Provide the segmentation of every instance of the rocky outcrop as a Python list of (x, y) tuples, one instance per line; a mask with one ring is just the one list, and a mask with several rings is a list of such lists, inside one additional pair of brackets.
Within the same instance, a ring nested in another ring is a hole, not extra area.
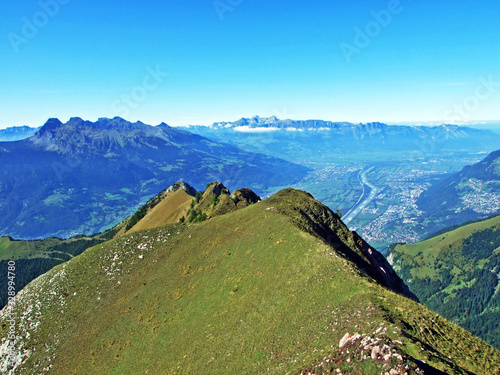
[(256, 203), (262, 199), (257, 195), (250, 189), (246, 188), (244, 188), (239, 190), (235, 190), (231, 195), (231, 197), (237, 207), (245, 207), (251, 204)]
[(185, 191), (188, 195), (195, 196), (197, 192), (194, 188), (185, 182), (181, 181), (175, 183), (166, 189), (165, 192), (167, 194), (178, 190), (181, 189)]

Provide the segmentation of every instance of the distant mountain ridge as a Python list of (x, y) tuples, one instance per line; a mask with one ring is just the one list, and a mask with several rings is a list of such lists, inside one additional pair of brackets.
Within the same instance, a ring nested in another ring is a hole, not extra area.
[(216, 128), (220, 127), (225, 128), (236, 128), (246, 126), (253, 128), (274, 128), (278, 129), (295, 128), (314, 130), (324, 128), (333, 128), (341, 126), (347, 126), (352, 124), (345, 122), (337, 122), (318, 120), (295, 120), (287, 119), (283, 120), (279, 119), (276, 116), (264, 117), (255, 116), (251, 118), (242, 118), (233, 122), (216, 122), (208, 127)]
[(0, 143), (0, 208), (3, 214), (0, 218), (0, 234), (24, 239), (52, 236), (68, 237), (77, 234), (98, 232), (120, 221), (131, 213), (130, 209), (143, 203), (163, 186), (175, 181), (183, 180), (192, 182), (199, 189), (206, 181), (225, 180), (230, 187), (249, 186), (261, 193), (269, 187), (295, 183), (307, 173), (307, 168), (286, 161), (261, 154), (242, 151), (236, 147), (211, 140), (164, 124), (152, 126), (140, 122), (132, 123), (120, 118), (100, 119), (96, 122), (85, 121), (75, 116), (66, 123), (51, 118), (34, 136), (21, 141)]
[(135, 146), (155, 148), (154, 142), (165, 141), (172, 145), (179, 145), (193, 135), (188, 132), (173, 128), (164, 123), (157, 126), (147, 125), (141, 122), (132, 123), (118, 117), (112, 119), (102, 118), (96, 122), (86, 121), (78, 117), (73, 117), (66, 124), (55, 118), (50, 119), (29, 141), (34, 145), (42, 147), (47, 151), (56, 151), (60, 153), (85, 153), (91, 151), (100, 152), (105, 147), (110, 150), (124, 148), (130, 146)]
[(439, 229), (465, 222), (490, 216), (500, 214), (500, 149), (491, 153), (480, 162), (463, 168), (460, 172), (454, 173), (436, 182), (428, 189), (421, 194), (417, 201), (417, 206), (436, 222), (441, 222)]
[(459, 138), (473, 134), (489, 134), (494, 133), (488, 130), (450, 124), (442, 124), (437, 126), (397, 125), (389, 125), (379, 122), (359, 123), (343, 122), (339, 122), (320, 120), (304, 120), (278, 119), (276, 116), (266, 117), (255, 116), (251, 118), (242, 118), (233, 122), (216, 122), (209, 126), (211, 128), (228, 128), (237, 129), (241, 127), (247, 127), (255, 129), (262, 128), (274, 128), (277, 130), (307, 130), (311, 131), (320, 130), (332, 130), (343, 131), (356, 129), (358, 132), (362, 130), (375, 134), (393, 133), (402, 131), (412, 129), (415, 134), (423, 134), (440, 135), (441, 131), (445, 133), (447, 138)]
[(500, 143), (500, 135), (492, 131), (461, 126), (445, 124), (438, 126), (423, 126), (389, 125), (380, 122), (362, 123), (337, 122), (318, 120), (280, 120), (274, 116), (266, 118), (256, 116), (251, 118), (242, 118), (233, 122), (216, 122), (209, 126), (201, 126), (197, 125), (181, 127), (197, 134), (221, 141), (236, 144), (241, 147), (284, 157), (289, 160), (299, 153), (320, 153), (324, 156), (332, 151), (353, 153), (386, 151), (393, 152), (417, 152), (421, 155), (431, 155), (448, 150), (459, 150), (490, 151), (497, 148)]
[(0, 142), (15, 141), (25, 139), (35, 134), (41, 127), (30, 127), (25, 125), (23, 126), (19, 126), (9, 127), (4, 129), (0, 129)]

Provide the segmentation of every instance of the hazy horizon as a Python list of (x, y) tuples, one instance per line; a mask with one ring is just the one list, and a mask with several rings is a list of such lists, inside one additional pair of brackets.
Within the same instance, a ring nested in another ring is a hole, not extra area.
[[(447, 123), (435, 121), (405, 121), (395, 122), (373, 121), (364, 122), (340, 121), (330, 119), (310, 118), (305, 119), (289, 118), (280, 118), (274, 115), (272, 116), (263, 116), (255, 115), (253, 116), (244, 116), (234, 119), (217, 121), (206, 124), (193, 123), (181, 124), (170, 124), (165, 121), (162, 121), (158, 123), (148, 123), (140, 120), (132, 121), (124, 118), (124, 120), (132, 122), (140, 121), (148, 125), (155, 126), (165, 123), (170, 126), (176, 127), (205, 126), (209, 127), (215, 123), (234, 122), (244, 118), (249, 119), (256, 117), (263, 118), (276, 117), (280, 120), (305, 121), (311, 120), (336, 122), (339, 123), (344, 122), (353, 124), (364, 123), (382, 123), (390, 126), (394, 125), (407, 126), (427, 126), (454, 125), (468, 127), (475, 127), (485, 129), (500, 129), (500, 120), (492, 120), (476, 121), (464, 123)], [(38, 125), (30, 125), (26, 124), (22, 125), (4, 126), (0, 125), (0, 130), (16, 127), (28, 126), (32, 128), (42, 127), (48, 120), (47, 119)], [(58, 117), (50, 117), (52, 118), (56, 118), (63, 123), (67, 122), (72, 118), (79, 117), (86, 121), (96, 122), (101, 118), (89, 119), (78, 116), (73, 116), (66, 119), (62, 119)]]

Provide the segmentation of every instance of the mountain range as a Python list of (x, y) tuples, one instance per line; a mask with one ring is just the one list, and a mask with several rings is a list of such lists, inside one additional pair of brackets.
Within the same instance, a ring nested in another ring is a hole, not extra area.
[(381, 251), (385, 251), (391, 243), (418, 241), (441, 229), (498, 213), (498, 188), (491, 182), (477, 186), (470, 181), (465, 183), (468, 187), (450, 195), (443, 193), (440, 182), (453, 176), (465, 166), (477, 163), (486, 155), (497, 150), (500, 144), (500, 136), (492, 131), (456, 125), (424, 126), (387, 125), (379, 122), (360, 124), (314, 120), (303, 121), (289, 120), (280, 120), (275, 117), (263, 118), (257, 116), (252, 118), (243, 118), (234, 122), (218, 122), (208, 126), (197, 126), (185, 128), (195, 133), (220, 141), (234, 144), (248, 151), (263, 152), (311, 168), (311, 172), (296, 187), (310, 192), (334, 210), (338, 209), (344, 214), (349, 214), (349, 224)]
[[(416, 171), (415, 176), (438, 159), (445, 160), (439, 171), (465, 165), (458, 160), (468, 160), (500, 143), (500, 136), (488, 131), (450, 125), (427, 127), (386, 125), (381, 123), (355, 124), (314, 120), (298, 121), (255, 117), (230, 123), (216, 123), (209, 127), (191, 127), (187, 129), (213, 138), (209, 139), (163, 124), (154, 127), (138, 122), (133, 124), (119, 118), (100, 120), (94, 123), (74, 117), (64, 125), (58, 119), (50, 119), (33, 137), (17, 142), (0, 142), (0, 208), (6, 213), (0, 220), (0, 235), (29, 239), (51, 236), (68, 237), (83, 233), (89, 234), (106, 230), (126, 217), (164, 186), (178, 180), (190, 181), (200, 190), (205, 180), (224, 180), (230, 188), (249, 186), (260, 195), (268, 196), (282, 187), (299, 183), (300, 188), (309, 190), (331, 206), (348, 210), (359, 198), (358, 170), (376, 165), (381, 174), (403, 163)], [(419, 224), (420, 218), (408, 218), (417, 223), (408, 236), (413, 237), (484, 216), (495, 207), (490, 205), (491, 197), (487, 196), (483, 186), (473, 185), (460, 192), (469, 197), (461, 208), (462, 199), (457, 197), (446, 215), (432, 214), (437, 199), (442, 204), (442, 190), (439, 186), (422, 195), (418, 201), (419, 212), (427, 217), (426, 228)], [(406, 194), (402, 184), (401, 191), (384, 190), (387, 197), (381, 196), (373, 204), (383, 212), (391, 208), (397, 194)], [(371, 238), (383, 238), (375, 222), (370, 228), (361, 216), (352, 223)], [(429, 182), (437, 183), (443, 180), (429, 177), (421, 181), (417, 178), (412, 184), (428, 186)], [(331, 174), (332, 166), (337, 164), (349, 173)], [(381, 188), (391, 183), (380, 179)], [(392, 223), (382, 223), (390, 232)]]
[[(331, 143), (337, 141), (336, 147), (340, 149), (347, 147), (345, 141), (355, 141), (360, 148), (349, 151), (356, 152), (366, 147), (373, 150), (384, 145), (398, 151), (405, 150), (415, 150), (430, 154), (451, 148), (456, 149), (462, 147), (466, 149), (475, 148), (496, 149), (500, 138), (500, 134), (481, 128), (444, 124), (437, 126), (398, 125), (388, 125), (380, 122), (362, 123), (337, 122), (320, 120), (303, 120), (279, 119), (275, 116), (267, 117), (255, 116), (251, 118), (244, 118), (231, 122), (216, 122), (209, 126), (193, 125), (178, 127), (201, 135), (242, 146), (249, 145), (244, 139), (250, 137), (250, 143), (266, 154), (274, 154), (273, 149), (284, 134), (288, 137), (299, 137), (303, 142), (312, 138), (316, 141), (322, 138)], [(35, 134), (41, 127), (35, 128), (24, 126), (0, 129), (0, 141), (13, 141), (27, 138)], [(260, 146), (251, 139), (257, 137), (265, 142)], [(289, 133), (280, 132), (284, 130)]]
[(353, 154), (371, 152), (373, 158), (377, 158), (376, 153), (398, 152), (415, 153), (429, 156), (452, 150), (490, 151), (498, 148), (500, 141), (500, 135), (488, 130), (445, 124), (438, 126), (422, 126), (388, 125), (378, 122), (359, 124), (318, 120), (280, 120), (274, 116), (267, 118), (256, 116), (252, 118), (243, 118), (234, 122), (217, 122), (209, 126), (195, 126), (183, 127), (197, 134), (222, 141), (235, 144), (248, 150), (255, 150), (294, 161), (304, 159), (307, 154), (309, 158), (334, 157), (343, 152)]
[(35, 128), (27, 126), (17, 126), (13, 127), (9, 127), (4, 129), (0, 129), (0, 142), (11, 141), (15, 141), (24, 139), (28, 138), (36, 133), (40, 128), (40, 127)]
[(54, 236), (66, 237), (83, 233), (90, 234), (104, 230), (121, 221), (164, 186), (178, 180), (187, 180), (200, 189), (205, 181), (224, 179), (231, 188), (237, 186), (249, 186), (262, 195), (268, 187), (294, 184), (306, 174), (307, 168), (274, 157), (243, 151), (233, 146), (214, 141), (166, 125), (150, 126), (139, 122), (131, 123), (120, 118), (101, 119), (94, 123), (73, 117), (65, 124), (56, 119), (51, 119), (33, 136), (22, 141), (0, 143), (0, 209), (3, 214), (0, 218), (0, 234), (24, 239)]
[(216, 122), (209, 126), (209, 128), (218, 128), (233, 129), (243, 132), (250, 129), (265, 130), (263, 129), (274, 130), (287, 129), (290, 131), (319, 131), (329, 129), (333, 129), (348, 133), (354, 129), (353, 135), (363, 137), (363, 131), (371, 131), (371, 135), (380, 134), (395, 134), (398, 132), (409, 130), (406, 128), (412, 128), (415, 133), (421, 133), (432, 134), (441, 130), (445, 130), (448, 134), (447, 138), (459, 138), (473, 134), (480, 134), (484, 129), (448, 124), (444, 124), (431, 126), (417, 125), (389, 125), (379, 122), (361, 123), (339, 122), (320, 120), (304, 120), (278, 119), (276, 116), (264, 117), (255, 116), (251, 118), (242, 118), (233, 122)]
[[(52, 374), (221, 373), (318, 374), (322, 373), (371, 374), (498, 374), (500, 370), (500, 353), (477, 338), (417, 303), (414, 296), (383, 257), (354, 232), (349, 231), (336, 214), (304, 191), (285, 189), (262, 201), (249, 188), (232, 192), (219, 182), (208, 183), (204, 193), (196, 194), (187, 185), (177, 184), (150, 200), (131, 225), (132, 216), (117, 227), (113, 239), (95, 246), (37, 278), (18, 293), (14, 301), (0, 312), (0, 367), (3, 374)], [(8, 359), (9, 331), (16, 331), (15, 358)], [(150, 228), (133, 230), (135, 226), (143, 224)], [(178, 214), (185, 219), (173, 224)], [(10, 316), (16, 316), (12, 330)], [(192, 202), (186, 207), (185, 196)]]
[(478, 163), (464, 167), (461, 171), (447, 175), (443, 178), (439, 178), (426, 190), (421, 194), (416, 202), (419, 209), (425, 212), (426, 219), (431, 222), (435, 231), (454, 225), (459, 225), (465, 222), (500, 214), (500, 149), (491, 153)]

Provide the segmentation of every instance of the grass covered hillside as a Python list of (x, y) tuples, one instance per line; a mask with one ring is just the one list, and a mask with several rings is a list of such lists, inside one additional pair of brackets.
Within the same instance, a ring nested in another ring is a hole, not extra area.
[(496, 347), (500, 347), (500, 215), (490, 219), (466, 225), (416, 244), (395, 245), (389, 250), (388, 257), (395, 269), (423, 304), (447, 318), (456, 322), (471, 332), (477, 335)]
[[(180, 181), (170, 186), (152, 198), (131, 216), (115, 227), (105, 232), (91, 236), (78, 236), (67, 239), (51, 238), (30, 241), (16, 240), (9, 237), (0, 237), (0, 273), (8, 276), (9, 261), (16, 261), (16, 274), (15, 287), (17, 291), (21, 289), (31, 281), (57, 265), (67, 261), (89, 248), (114, 237), (142, 230), (155, 228), (185, 220), (190, 221), (203, 219), (233, 211), (247, 206), (260, 200), (251, 190), (247, 189), (236, 190), (229, 196), (229, 190), (219, 182), (208, 184), (205, 192), (198, 192), (188, 184)], [(8, 299), (8, 278), (0, 278), (0, 309), (4, 307)]]
[(15, 261), (16, 267), (16, 275), (15, 286), (17, 291), (21, 289), (31, 281), (52, 268), (57, 265), (67, 261), (80, 254), (88, 248), (100, 243), (104, 242), (114, 234), (111, 230), (107, 232), (90, 237), (83, 236), (79, 236), (64, 240), (57, 238), (50, 238), (42, 240), (26, 241), (15, 240), (9, 237), (0, 237), (0, 275), (6, 275), (0, 278), (0, 309), (4, 307), (8, 300), (8, 276), (9, 261)]
[[(12, 374), (262, 374), (340, 373), (347, 374), (500, 374), (500, 353), (459, 327), (449, 322), (402, 294), (411, 295), (378, 252), (348, 230), (333, 212), (304, 192), (286, 189), (265, 200), (223, 215), (213, 216), (196, 224), (178, 223), (124, 235), (92, 248), (35, 280), (19, 293), (14, 302), (0, 313), (0, 372)], [(15, 316), (15, 357), (9, 363), (7, 331), (11, 330), (9, 316)], [(227, 198), (222, 193), (219, 204)]]
[(146, 204), (139, 208), (137, 212), (123, 222), (122, 225), (118, 225), (118, 235), (126, 233), (131, 233), (140, 230), (155, 228), (167, 224), (178, 222), (187, 212), (197, 192), (195, 189), (185, 182), (179, 181), (161, 192), (149, 200)]

